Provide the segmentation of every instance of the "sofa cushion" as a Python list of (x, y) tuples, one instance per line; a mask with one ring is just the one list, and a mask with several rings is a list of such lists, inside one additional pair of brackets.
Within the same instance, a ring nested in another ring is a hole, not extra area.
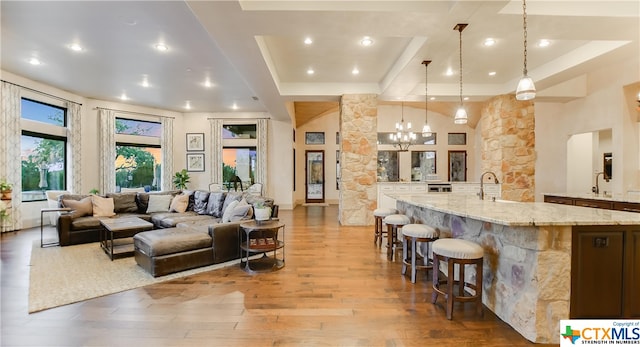
[(138, 213), (146, 213), (148, 206), (149, 201), (149, 197), (153, 195), (170, 195), (174, 196), (175, 195), (180, 194), (180, 191), (164, 191), (160, 192), (140, 193), (137, 193), (136, 201), (138, 206)]
[(183, 213), (187, 211), (187, 209), (189, 202), (190, 195), (186, 194), (182, 194), (174, 197), (172, 198), (169, 210), (171, 212)]
[(192, 211), (188, 211), (183, 213), (161, 213), (153, 214), (152, 219), (153, 224), (158, 228), (168, 228), (175, 227), (179, 223), (192, 220), (197, 221), (201, 220), (208, 221), (213, 221), (214, 217), (207, 215), (199, 215)]
[(250, 205), (254, 206), (258, 203), (262, 203), (263, 206), (272, 208), (274, 205), (274, 199), (270, 198), (248, 194), (249, 195), (245, 195), (245, 198)]
[(230, 220), (228, 221), (237, 221), (251, 219), (253, 216), (253, 209), (251, 205), (247, 203), (246, 199), (243, 198), (233, 209), (231, 213)]
[(222, 192), (211, 192), (209, 195), (209, 199), (207, 205), (207, 214), (218, 218), (222, 217), (223, 211), (223, 205), (225, 201), (226, 193)]
[(193, 211), (197, 213), (202, 215), (207, 214), (207, 205), (210, 193), (207, 191), (195, 191), (193, 195), (194, 199), (194, 204)]
[(72, 213), (74, 219), (75, 218), (86, 216), (93, 216), (93, 209), (92, 200), (90, 196), (81, 200), (63, 199), (62, 202), (63, 207), (75, 209)]
[(96, 195), (91, 196), (93, 208), (93, 217), (110, 217), (115, 215), (114, 208), (114, 198), (107, 198)]
[(225, 211), (228, 206), (234, 201), (240, 201), (244, 195), (240, 192), (228, 192), (226, 195), (222, 208), (221, 212), (223, 215)]
[(75, 231), (84, 230), (96, 229), (101, 228), (100, 219), (96, 217), (90, 216), (85, 216), (83, 217), (73, 218), (71, 222), (71, 230)]
[(234, 200), (227, 206), (223, 214), (222, 219), (222, 223), (227, 223), (231, 221), (231, 216), (233, 215), (233, 211), (235, 207), (235, 206), (239, 204), (239, 201), (235, 200)]
[(134, 236), (134, 241), (135, 247), (144, 253), (148, 256), (153, 257), (193, 250), (204, 248), (212, 247), (212, 239), (208, 234), (189, 228), (171, 228), (148, 231), (139, 233)]
[(168, 212), (173, 196), (171, 195), (150, 195), (148, 205), (146, 212), (148, 213), (159, 212)]
[(110, 193), (106, 194), (106, 198), (114, 198), (114, 213), (137, 213), (138, 209), (136, 202), (136, 193)]

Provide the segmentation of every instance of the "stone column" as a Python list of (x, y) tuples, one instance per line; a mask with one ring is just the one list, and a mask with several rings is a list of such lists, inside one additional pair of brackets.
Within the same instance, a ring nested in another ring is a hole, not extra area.
[(342, 225), (373, 225), (373, 212), (377, 204), (376, 164), (377, 160), (377, 95), (371, 94), (363, 95), (343, 95), (340, 104), (340, 134), (341, 132), (339, 215), (339, 220)]
[(482, 157), (481, 171), (494, 171), (502, 183), (502, 198), (515, 201), (528, 202), (535, 201), (535, 163), (536, 159), (535, 146), (535, 126), (534, 103), (530, 101), (517, 101), (514, 95), (499, 95), (490, 100), (482, 107), (480, 125), (481, 125), (482, 145), (481, 151)]

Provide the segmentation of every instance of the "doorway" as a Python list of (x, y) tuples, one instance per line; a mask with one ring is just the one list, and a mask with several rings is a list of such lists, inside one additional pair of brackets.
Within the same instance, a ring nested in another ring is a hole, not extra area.
[(325, 174), (324, 165), (324, 150), (307, 150), (305, 153), (305, 203), (324, 203), (325, 190), (324, 179)]

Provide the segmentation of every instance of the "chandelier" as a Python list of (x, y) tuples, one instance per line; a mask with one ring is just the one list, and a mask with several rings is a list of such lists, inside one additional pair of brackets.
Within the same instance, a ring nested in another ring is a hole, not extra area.
[(536, 93), (536, 89), (532, 78), (527, 75), (527, 23), (526, 4), (526, 0), (523, 0), (523, 14), (524, 52), (524, 61), (523, 76), (520, 80), (517, 86), (516, 93), (516, 100), (530, 100), (535, 98)]
[(462, 88), (463, 84), (462, 80), (463, 76), (462, 61), (462, 31), (466, 28), (468, 24), (457, 24), (453, 29), (459, 31), (459, 63), (460, 67), (459, 74), (459, 79), (460, 95), (459, 93), (460, 100), (460, 104), (458, 109), (454, 117), (454, 124), (466, 124), (468, 119), (467, 113), (464, 107), (463, 103)]
[(395, 125), (396, 131), (397, 132), (390, 134), (390, 139), (395, 147), (400, 151), (407, 151), (416, 139), (416, 134), (411, 131), (411, 122), (407, 122), (405, 126), (404, 117), (404, 102), (401, 105), (401, 121)]
[(426, 60), (421, 63), (425, 65), (425, 123), (422, 130), (422, 136), (426, 138), (426, 137), (430, 137), (432, 134), (432, 130), (429, 124), (428, 123), (428, 89), (427, 85), (428, 81), (428, 66), (431, 62), (430, 60)]

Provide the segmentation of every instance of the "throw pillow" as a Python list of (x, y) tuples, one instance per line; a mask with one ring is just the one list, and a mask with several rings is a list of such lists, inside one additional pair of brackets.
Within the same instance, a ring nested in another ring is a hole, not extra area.
[(169, 211), (171, 212), (175, 212), (182, 213), (186, 212), (189, 203), (189, 199), (190, 195), (186, 195), (182, 194), (184, 195), (178, 195), (173, 198), (170, 205)]
[(232, 192), (227, 192), (226, 197), (222, 206), (221, 213), (224, 214), (224, 213), (231, 202), (236, 201), (240, 201), (243, 197), (242, 193)]
[(223, 213), (223, 202), (225, 202), (225, 192), (210, 192), (209, 199), (207, 205), (207, 214), (211, 215), (218, 218), (222, 217)]
[(247, 203), (246, 199), (242, 199), (233, 209), (232, 214), (230, 218), (230, 221), (238, 221), (242, 220), (249, 219), (253, 216), (253, 210), (251, 205)]
[(136, 201), (136, 193), (109, 193), (105, 197), (114, 199), (114, 213), (138, 213), (138, 207)]
[(106, 198), (96, 195), (92, 195), (93, 215), (95, 217), (110, 217), (115, 215), (114, 208), (114, 198)]
[(239, 202), (240, 201), (232, 201), (227, 207), (222, 217), (222, 223), (226, 223), (231, 221), (231, 216), (233, 215), (233, 211), (235, 207)]
[(85, 216), (91, 216), (93, 213), (93, 209), (92, 200), (90, 196), (80, 200), (64, 199), (63, 198), (62, 203), (63, 207), (71, 208), (75, 210), (72, 212), (73, 218)]
[(207, 214), (207, 206), (209, 198), (209, 192), (205, 191), (196, 191), (194, 194), (194, 204), (193, 211), (200, 215), (204, 215)]
[(171, 195), (161, 195), (149, 195), (149, 200), (147, 209), (146, 213), (159, 212), (168, 212), (173, 196)]

